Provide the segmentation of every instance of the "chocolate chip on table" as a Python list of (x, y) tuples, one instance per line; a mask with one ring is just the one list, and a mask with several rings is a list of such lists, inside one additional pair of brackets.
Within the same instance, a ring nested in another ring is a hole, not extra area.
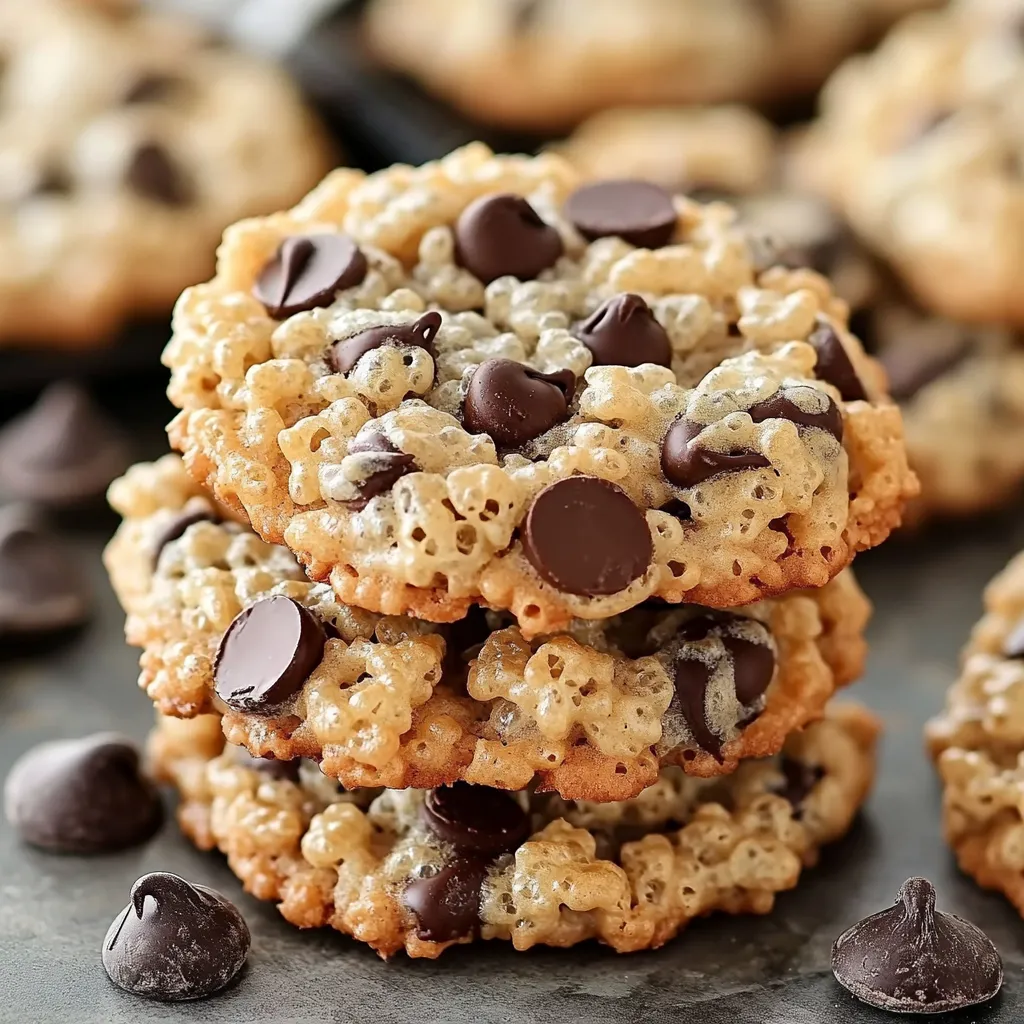
[[(824, 392), (807, 385), (784, 387), (770, 398), (754, 405), (748, 411), (753, 421), (757, 424), (769, 419), (785, 419), (800, 427), (806, 427), (825, 431), (841, 443), (843, 436), (843, 422), (841, 413), (835, 402)], [(819, 411), (808, 411), (807, 407), (819, 406)]]
[(737, 449), (726, 452), (705, 448), (698, 443), (698, 438), (704, 427), (681, 416), (672, 423), (663, 442), (661, 462), (663, 472), (668, 480), (681, 487), (693, 487), (721, 473), (752, 469), (769, 468), (771, 464), (764, 455), (745, 449)]
[(464, 426), (472, 433), (487, 433), (499, 448), (516, 448), (544, 433), (567, 419), (576, 383), (575, 375), (569, 369), (546, 374), (511, 359), (493, 358), (480, 364), (470, 378), (462, 409)]
[(369, 328), (350, 337), (334, 342), (330, 351), (329, 361), (336, 373), (347, 373), (355, 367), (361, 357), (370, 351), (385, 346), (408, 347), (419, 347), (434, 355), (433, 343), (442, 323), (441, 315), (434, 310), (424, 314), (414, 322)]
[(8, 496), (54, 506), (73, 506), (103, 497), (110, 482), (126, 469), (131, 460), (130, 446), (122, 430), (99, 409), (84, 390), (69, 380), (51, 384), (32, 407), (0, 429), (0, 489)]
[(432, 789), (426, 795), (422, 809), (423, 823), (438, 837), (463, 852), (494, 855), (518, 846), (529, 835), (529, 819), (514, 797), (502, 791), (463, 783), (453, 785)]
[(1002, 652), (1004, 657), (1012, 659), (1024, 659), (1024, 620), (1021, 620), (1011, 631), (1003, 642)]
[(505, 276), (512, 276), (522, 281), (535, 279), (545, 270), (553, 266), (563, 254), (563, 243), (557, 230), (545, 222), (524, 197), (509, 193), (495, 193), (478, 198), (465, 209), (459, 217), (454, 228), (456, 262), (486, 284)]
[(277, 595), (256, 602), (238, 614), (226, 631), (219, 645), (214, 666), (215, 690), (220, 699), (236, 710), (263, 714), (271, 712), (294, 696), (322, 659), (326, 638), (324, 627), (309, 610), (288, 597)]
[(239, 910), (219, 892), (163, 871), (141, 876), (132, 887), (129, 903), (112, 923), (103, 942), (102, 959), (108, 975), (115, 984), (129, 992), (156, 1000), (170, 1002), (208, 998), (228, 986), (244, 967), (251, 941), (249, 929)]
[(201, 522), (220, 524), (223, 520), (219, 512), (210, 500), (204, 497), (197, 496), (188, 500), (182, 508), (159, 530), (150, 543), (154, 567), (158, 562), (165, 547), (181, 538), (191, 526)]
[(266, 307), (269, 316), (281, 321), (298, 313), (331, 305), (337, 292), (356, 286), (364, 280), (368, 269), (366, 257), (350, 237), (341, 233), (286, 237), (275, 254), (262, 268), (253, 288), (253, 296)]
[(618, 485), (596, 477), (577, 475), (553, 483), (539, 493), (528, 510), (522, 529), (521, 538), (525, 556), (541, 577), (560, 591), (585, 596), (602, 596), (618, 593), (647, 572), (653, 553), (653, 544), (645, 515)]
[(0, 509), (0, 638), (56, 633), (81, 624), (88, 618), (91, 608), (90, 591), (77, 568), (74, 553), (40, 521), (32, 507), (11, 505)]
[(576, 325), (573, 334), (585, 344), (594, 356), (594, 365), (620, 365), (634, 367), (649, 363), (667, 367), (671, 365), (672, 355), (671, 342), (667, 332), (658, 321), (643, 298), (635, 294), (627, 293), (610, 298), (586, 320)]
[(6, 818), (27, 843), (52, 851), (80, 855), (112, 852), (138, 845), (153, 836), (164, 818), (157, 787), (141, 773), (139, 752), (133, 744), (116, 734), (102, 733), (80, 739), (45, 742), (33, 748), (16, 761), (6, 779), (4, 790)]
[(456, 852), (434, 875), (410, 880), (402, 895), (402, 902), (412, 913), (416, 920), (418, 937), (426, 941), (447, 942), (474, 935), (480, 926), (479, 916), (483, 885), (487, 878), (489, 863), (486, 859), (473, 856), (461, 856)]
[(379, 432), (374, 432), (362, 438), (358, 437), (350, 444), (348, 450), (350, 454), (373, 453), (370, 472), (355, 485), (359, 496), (346, 502), (347, 507), (357, 511), (364, 509), (374, 497), (388, 492), (402, 476), (421, 470), (413, 456), (399, 451), (389, 439)]
[(588, 242), (603, 237), (616, 236), (639, 248), (656, 249), (666, 245), (671, 241), (676, 228), (677, 216), (672, 195), (656, 184), (638, 179), (617, 179), (597, 182), (580, 187), (566, 201), (564, 213)]
[(976, 1005), (994, 998), (1003, 983), (1003, 969), (1000, 955), (990, 939), (978, 927), (954, 915), (935, 911), (936, 892), (932, 884), (922, 877), (909, 878), (900, 889), (895, 906), (861, 920), (837, 939), (832, 950), (832, 970), (838, 982), (858, 999), (874, 1007), (896, 1013), (944, 1013)]
[(802, 804), (825, 775), (825, 771), (820, 765), (810, 765), (783, 755), (779, 766), (784, 780), (770, 791), (787, 800), (794, 809), (794, 816), (799, 819), (802, 815)]
[(184, 173), (164, 147), (157, 142), (144, 142), (137, 147), (125, 172), (125, 182), (141, 197), (170, 206), (184, 206), (194, 199), (194, 190)]
[(818, 378), (836, 387), (845, 402), (868, 401), (868, 395), (838, 334), (832, 326), (825, 322), (820, 322), (808, 340), (818, 353), (815, 373)]

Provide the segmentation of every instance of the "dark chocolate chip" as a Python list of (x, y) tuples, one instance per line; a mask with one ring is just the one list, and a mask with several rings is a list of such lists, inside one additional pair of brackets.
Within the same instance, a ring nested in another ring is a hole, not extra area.
[(135, 80), (125, 93), (123, 97), (123, 104), (129, 105), (155, 103), (166, 101), (180, 91), (184, 84), (183, 80), (179, 77), (171, 74), (153, 72), (144, 74)]
[(588, 241), (607, 236), (617, 236), (639, 248), (654, 249), (667, 245), (671, 240), (675, 231), (677, 215), (671, 194), (656, 184), (638, 179), (620, 179), (603, 181), (582, 186), (571, 195), (565, 205), (565, 215)]
[(711, 755), (718, 761), (722, 762), (722, 740), (712, 730), (707, 718), (707, 692), (712, 674), (712, 667), (699, 660), (679, 657), (674, 666), (674, 695), (672, 703), (677, 706), (697, 746)]
[(671, 425), (663, 442), (661, 464), (666, 478), (680, 487), (693, 487), (721, 473), (770, 467), (770, 462), (765, 456), (749, 450), (739, 449), (724, 452), (705, 448), (699, 444), (698, 438), (704, 427), (680, 416)]
[(495, 358), (484, 361), (474, 372), (470, 379), (462, 409), (464, 425), (470, 433), (487, 433), (500, 448), (517, 448), (567, 419), (576, 383), (575, 375), (569, 369), (546, 374), (511, 359)]
[(649, 363), (667, 367), (671, 365), (672, 351), (670, 338), (641, 296), (627, 292), (608, 300), (586, 320), (576, 325), (573, 334), (585, 344), (594, 356), (594, 365), (620, 365), (634, 367)]
[(509, 193), (498, 193), (480, 197), (463, 211), (455, 226), (456, 262), (486, 284), (504, 276), (512, 276), (523, 281), (536, 279), (541, 272), (553, 266), (563, 253), (563, 243), (557, 230), (546, 223), (523, 197)]
[(171, 206), (184, 206), (193, 200), (195, 194), (192, 185), (164, 147), (160, 143), (146, 142), (137, 147), (125, 172), (126, 183), (140, 196)]
[(327, 637), (319, 620), (306, 608), (286, 596), (276, 595), (259, 601), (240, 612), (224, 634), (217, 652), (214, 670), (217, 696), (232, 708), (253, 713), (269, 713), (295, 696), (322, 658)]
[(72, 506), (102, 497), (111, 481), (126, 469), (130, 461), (130, 447), (121, 429), (98, 408), (86, 392), (73, 383), (64, 381), (50, 385), (31, 408), (8, 423), (0, 432), (0, 486), (6, 495), (55, 506)]
[(440, 313), (431, 310), (414, 322), (370, 328), (352, 336), (333, 343), (329, 359), (336, 373), (347, 373), (355, 367), (361, 357), (370, 351), (384, 346), (409, 347), (419, 347), (434, 355), (433, 343), (442, 323)]
[(1011, 631), (1004, 641), (1002, 650), (1004, 657), (1014, 659), (1024, 659), (1024, 620), (1021, 620)]
[(204, 497), (197, 496), (190, 499), (162, 528), (151, 541), (151, 548), (154, 567), (158, 562), (161, 554), (166, 546), (180, 539), (192, 525), (202, 522), (217, 524), (223, 521), (214, 504)]
[(802, 804), (825, 775), (825, 770), (820, 765), (810, 765), (783, 755), (779, 768), (783, 776), (783, 782), (772, 788), (772, 792), (787, 800), (794, 809), (794, 816), (799, 819), (802, 814)]
[(972, 347), (967, 339), (956, 331), (924, 334), (919, 340), (911, 337), (896, 340), (884, 346), (878, 356), (889, 378), (890, 393), (897, 401), (907, 401), (927, 386), (961, 364), (968, 356)]
[(897, 1013), (942, 1013), (973, 1006), (990, 1000), (998, 993), (1003, 981), (1003, 965), (997, 949), (980, 928), (956, 916), (935, 910), (936, 891), (925, 878), (911, 878), (902, 885), (895, 906), (865, 918), (840, 936), (833, 945), (832, 968), (838, 982), (860, 1000), (876, 1008)]
[(522, 530), (522, 543), (525, 556), (543, 579), (560, 591), (585, 596), (600, 596), (618, 593), (647, 572), (653, 553), (653, 544), (645, 516), (621, 488), (603, 479), (586, 476), (573, 476), (550, 485), (539, 493), (528, 510)]
[(798, 426), (822, 430), (832, 435), (840, 443), (843, 436), (843, 422), (841, 413), (835, 402), (824, 392), (807, 385), (799, 385), (782, 389), (770, 398), (754, 405), (748, 410), (753, 422), (760, 423), (770, 419), (785, 419)]
[(868, 395), (838, 334), (831, 325), (821, 321), (808, 340), (818, 353), (815, 371), (818, 378), (836, 387), (845, 402), (868, 401)]
[(219, 892), (165, 872), (156, 872), (140, 877), (132, 886), (130, 902), (112, 923), (103, 942), (102, 961), (110, 979), (122, 989), (152, 999), (169, 1002), (200, 999), (214, 995), (230, 984), (244, 967), (251, 939), (246, 922), (236, 907)]
[(425, 941), (446, 942), (472, 936), (478, 930), (482, 889), (488, 873), (488, 860), (473, 856), (460, 856), (456, 854), (435, 874), (424, 878), (411, 880), (407, 885), (402, 896), (402, 903), (416, 916), (417, 936)]
[(433, 789), (426, 794), (422, 810), (424, 823), (433, 833), (465, 854), (485, 854), (492, 857), (516, 847), (526, 839), (529, 833), (529, 819), (516, 800), (508, 793), (483, 786), (455, 783), (454, 785)]
[(419, 472), (420, 468), (413, 457), (398, 450), (389, 439), (379, 432), (372, 432), (365, 436), (356, 438), (349, 446), (349, 454), (366, 453), (374, 453), (371, 470), (356, 486), (359, 497), (345, 502), (346, 506), (357, 511), (365, 508), (372, 498), (390, 491), (398, 479), (410, 473)]
[(52, 851), (83, 855), (117, 851), (143, 843), (155, 833), (164, 818), (157, 788), (141, 773), (138, 749), (127, 740), (108, 732), (79, 739), (48, 742), (35, 746), (14, 763), (4, 786), (6, 818), (27, 843)]
[(68, 629), (85, 621), (90, 611), (90, 591), (78, 570), (73, 553), (39, 521), (31, 507), (8, 506), (0, 510), (0, 637), (49, 633)]
[(297, 784), (300, 780), (299, 768), (301, 759), (282, 760), (271, 756), (256, 757), (252, 755), (242, 747), (232, 747), (231, 751), (236, 762), (241, 766), (260, 773), (276, 781), (289, 781)]
[(283, 241), (274, 255), (263, 267), (253, 288), (253, 294), (266, 308), (269, 315), (281, 321), (298, 313), (330, 305), (338, 292), (359, 285), (365, 278), (368, 268), (366, 257), (351, 238), (342, 233), (332, 234), (323, 233), (303, 236), (291, 236)]

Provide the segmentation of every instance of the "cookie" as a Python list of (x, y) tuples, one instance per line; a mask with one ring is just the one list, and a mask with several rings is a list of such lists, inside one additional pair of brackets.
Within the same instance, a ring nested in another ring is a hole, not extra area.
[(877, 720), (856, 705), (844, 705), (789, 741), (780, 757), (744, 763), (736, 773), (720, 781), (696, 780), (670, 768), (635, 800), (600, 804), (567, 801), (543, 794), (512, 794), (466, 785), (430, 790), (341, 790), (305, 760), (283, 775), (277, 762), (262, 762), (224, 744), (216, 717), (160, 721), (149, 747), (156, 771), (180, 790), (179, 822), (200, 849), (219, 848), (246, 889), (259, 899), (274, 900), (287, 921), (301, 928), (329, 926), (368, 944), (385, 958), (403, 949), (412, 957), (436, 957), (449, 947), (479, 938), (509, 940), (518, 951), (542, 945), (566, 947), (593, 937), (622, 953), (661, 946), (694, 919), (715, 912), (768, 914), (776, 893), (794, 887), (803, 868), (815, 864), (821, 847), (844, 836), (872, 783)]
[(295, 201), (331, 166), (325, 143), (291, 83), (273, 66), (213, 44), (179, 18), (142, 12), (133, 2), (110, 5), (60, 0), (4, 4), (0, 16), (0, 51), (3, 55), (3, 99), (0, 120), (0, 345), (21, 342), (52, 346), (95, 346), (131, 316), (166, 315), (182, 288), (209, 275), (219, 234), (233, 221)]
[(798, 178), (832, 198), (861, 236), (893, 265), (916, 299), (931, 311), (968, 322), (1024, 324), (1024, 298), (1018, 285), (1024, 270), (1024, 255), (1018, 242), (1024, 188), (1021, 177), (1020, 107), (1024, 99), (1024, 45), (1020, 31), (1024, 8), (1017, 0), (960, 0), (944, 11), (919, 15), (898, 25), (873, 54), (852, 58), (835, 73), (822, 94), (820, 117), (808, 134), (795, 165)]
[(927, 726), (927, 741), (943, 784), (943, 822), (945, 837), (955, 853), (960, 868), (984, 887), (1002, 892), (1024, 917), (1024, 875), (1020, 851), (1024, 833), (1024, 777), (1021, 758), (1024, 746), (1024, 555), (1018, 555), (989, 585), (985, 594), (985, 615), (975, 627), (963, 654), (960, 676), (947, 695), (945, 710)]
[(681, 764), (690, 775), (711, 776), (730, 772), (744, 759), (775, 754), (790, 733), (819, 717), (832, 692), (860, 676), (864, 657), (863, 631), (870, 608), (848, 571), (820, 590), (797, 592), (729, 612), (663, 606), (638, 608), (602, 623), (574, 621), (565, 632), (528, 641), (507, 618), (479, 611), (447, 627), (360, 611), (340, 603), (328, 584), (310, 582), (287, 549), (269, 545), (237, 523), (221, 521), (213, 504), (197, 496), (179, 461), (170, 456), (155, 465), (137, 467), (111, 490), (112, 499), (126, 519), (105, 556), (116, 591), (128, 611), (127, 640), (143, 649), (140, 683), (163, 713), (186, 717), (218, 710), (229, 738), (257, 755), (314, 758), (346, 786), (430, 787), (462, 780), (510, 790), (536, 784), (570, 797), (613, 800), (633, 796), (656, 779), (660, 764)]
[(917, 483), (906, 465), (899, 411), (884, 394), (881, 374), (845, 326), (845, 307), (818, 273), (777, 267), (759, 272), (756, 247), (725, 204), (699, 205), (640, 181), (583, 183), (561, 158), (496, 157), (478, 143), (422, 168), (394, 167), (366, 178), (353, 171), (336, 172), (292, 212), (236, 225), (226, 234), (216, 278), (183, 294), (164, 361), (171, 369), (170, 399), (182, 410), (168, 430), (193, 475), (223, 503), (245, 514), (263, 539), (290, 546), (315, 580), (329, 579), (343, 602), (374, 611), (454, 622), (474, 603), (514, 612), (525, 635), (553, 632), (574, 618), (605, 619), (651, 598), (733, 607), (797, 587), (820, 586), (892, 530)]
[(781, 0), (756, 4), (743, 0), (632, 0), (627, 5), (615, 0), (374, 0), (367, 10), (365, 26), (369, 46), (384, 63), (419, 80), (425, 87), (471, 116), (486, 122), (534, 130), (561, 130), (595, 111), (621, 103), (699, 103), (735, 100), (758, 102), (811, 92), (837, 63), (880, 25), (930, 0), (831, 0), (827, 3)]

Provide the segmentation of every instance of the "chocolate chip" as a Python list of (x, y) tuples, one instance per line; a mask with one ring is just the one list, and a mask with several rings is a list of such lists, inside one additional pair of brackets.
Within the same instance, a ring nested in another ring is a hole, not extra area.
[(673, 498), (659, 508), (660, 511), (672, 516), (681, 522), (690, 522), (692, 519), (692, 511), (686, 503), (678, 499)]
[(360, 497), (345, 502), (346, 506), (358, 511), (366, 507), (372, 498), (390, 491), (398, 479), (410, 473), (419, 472), (420, 468), (413, 457), (398, 450), (387, 437), (377, 431), (361, 438), (357, 437), (349, 446), (349, 454), (368, 453), (375, 453), (371, 463), (371, 471), (355, 485)]
[(644, 514), (618, 486), (600, 478), (585, 476), (573, 476), (547, 486), (534, 500), (526, 516), (522, 531), (522, 543), (525, 556), (543, 579), (560, 591), (585, 596), (600, 596), (618, 593), (646, 573), (653, 554), (651, 535)]
[(122, 989), (152, 999), (169, 1002), (206, 998), (224, 989), (243, 969), (252, 939), (245, 921), (236, 907), (219, 892), (167, 872), (156, 872), (140, 877), (132, 886), (130, 902), (112, 923), (105, 937), (102, 953), (103, 964), (111, 980)]
[(849, 355), (838, 334), (828, 322), (820, 322), (808, 340), (818, 353), (815, 371), (818, 378), (836, 387), (845, 402), (868, 401), (868, 396), (857, 374)]
[(517, 448), (567, 419), (576, 383), (575, 375), (569, 369), (546, 374), (511, 359), (495, 358), (487, 360), (476, 369), (470, 379), (462, 409), (464, 425), (470, 433), (487, 433), (500, 448)]
[(135, 80), (125, 93), (122, 101), (125, 105), (146, 104), (166, 101), (181, 89), (184, 83), (180, 77), (165, 73), (153, 72), (144, 74)]
[(232, 708), (253, 713), (268, 713), (293, 697), (322, 659), (326, 638), (323, 626), (311, 612), (290, 598), (277, 595), (256, 602), (238, 614), (224, 634), (217, 652), (214, 671), (217, 696)]
[(557, 230), (546, 223), (523, 197), (509, 193), (498, 193), (481, 197), (472, 203), (462, 212), (455, 226), (455, 253), (457, 263), (486, 284), (504, 276), (512, 276), (522, 281), (535, 279), (545, 270), (554, 265), (563, 253), (563, 243)]
[(488, 639), (492, 631), (485, 610), (478, 605), (472, 605), (464, 618), (449, 625), (445, 631), (445, 647), (444, 678), (449, 681), (453, 679), (465, 679), (468, 664), (479, 655), (481, 648)]
[(266, 776), (275, 781), (288, 781), (298, 784), (300, 780), (299, 768), (301, 759), (281, 760), (271, 756), (256, 757), (252, 755), (242, 747), (232, 747), (231, 751), (236, 762), (241, 766)]
[(760, 423), (770, 419), (785, 419), (801, 427), (806, 427), (825, 431), (841, 443), (843, 435), (843, 422), (841, 413), (835, 402), (824, 392), (807, 385), (785, 387), (770, 398), (756, 404), (748, 410), (753, 422)]
[(355, 367), (361, 357), (370, 351), (385, 346), (423, 348), (433, 356), (434, 352), (433, 342), (441, 326), (442, 320), (439, 313), (432, 311), (422, 316), (414, 322), (370, 328), (352, 336), (332, 343), (329, 360), (336, 373), (347, 373)]
[(570, 196), (565, 205), (565, 215), (588, 241), (607, 236), (617, 236), (638, 248), (655, 249), (667, 245), (671, 240), (675, 231), (677, 215), (671, 194), (656, 184), (638, 179), (621, 179), (604, 181), (582, 186)]
[(588, 347), (594, 357), (594, 365), (620, 365), (634, 367), (649, 363), (667, 367), (671, 365), (672, 355), (671, 341), (666, 331), (657, 320), (642, 297), (636, 294), (626, 293), (608, 300), (586, 320), (575, 326), (573, 334)]
[(661, 462), (662, 469), (667, 479), (681, 487), (693, 487), (721, 473), (770, 467), (771, 463), (766, 457), (750, 450), (734, 449), (727, 452), (708, 449), (699, 444), (698, 439), (704, 427), (681, 416), (670, 427), (663, 442)]
[(188, 500), (184, 506), (163, 526), (152, 540), (150, 545), (154, 567), (158, 562), (161, 554), (166, 546), (180, 539), (192, 525), (202, 522), (217, 524), (222, 523), (222, 518), (213, 504), (206, 498), (197, 496)]
[(155, 786), (141, 773), (138, 749), (128, 741), (108, 732), (79, 739), (48, 742), (35, 746), (14, 763), (4, 786), (6, 818), (27, 843), (50, 850), (80, 855), (112, 852), (135, 846), (152, 837), (163, 820), (162, 804)]
[(802, 815), (802, 804), (826, 774), (824, 769), (818, 765), (810, 765), (783, 755), (779, 766), (784, 781), (772, 788), (772, 792), (787, 800), (794, 809), (794, 815), (798, 820)]
[(1024, 619), (1016, 624), (1004, 641), (1002, 651), (1004, 657), (1012, 659), (1024, 659)]
[(462, 852), (494, 856), (518, 846), (529, 835), (529, 820), (517, 801), (508, 793), (482, 786), (457, 783), (453, 785), (430, 790), (426, 795), (422, 809), (423, 822), (436, 835)]
[(165, 148), (160, 143), (146, 142), (137, 147), (125, 172), (126, 184), (144, 198), (154, 200), (168, 206), (184, 206), (194, 199), (194, 190)]
[(935, 911), (936, 891), (925, 878), (911, 878), (901, 886), (895, 906), (861, 920), (837, 939), (832, 950), (832, 970), (838, 982), (860, 1000), (876, 1008), (898, 1013), (946, 1013), (985, 1002), (996, 996), (1003, 982), (1003, 965), (997, 949), (981, 929), (957, 916)]
[(253, 288), (253, 294), (266, 308), (269, 315), (281, 321), (298, 313), (331, 305), (338, 292), (359, 285), (365, 278), (368, 268), (366, 257), (351, 238), (344, 234), (323, 234), (292, 236), (283, 241), (274, 255), (263, 267)]
[(40, 170), (31, 186), (29, 194), (26, 198), (33, 197), (68, 195), (72, 190), (73, 183), (70, 176), (66, 170), (58, 166), (51, 165)]
[(898, 339), (884, 346), (878, 356), (889, 378), (890, 395), (898, 401), (906, 401), (964, 361), (971, 352), (971, 344), (958, 331), (924, 333), (919, 339), (909, 336)]
[(9, 496), (56, 506), (72, 506), (102, 497), (111, 481), (126, 469), (130, 461), (130, 447), (122, 431), (95, 405), (86, 392), (70, 381), (51, 384), (31, 408), (5, 425), (0, 432), (0, 487)]
[(417, 936), (425, 941), (446, 942), (474, 935), (480, 926), (479, 916), (483, 885), (487, 877), (489, 862), (478, 857), (454, 855), (436, 874), (423, 878), (410, 880), (402, 896), (402, 903), (416, 916)]
[(85, 621), (90, 612), (90, 592), (77, 568), (73, 553), (38, 520), (30, 507), (8, 506), (0, 510), (0, 636), (43, 634), (68, 629)]

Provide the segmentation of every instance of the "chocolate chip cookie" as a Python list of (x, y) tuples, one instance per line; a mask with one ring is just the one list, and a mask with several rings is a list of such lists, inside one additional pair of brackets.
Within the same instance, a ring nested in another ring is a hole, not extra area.
[(775, 894), (795, 886), (803, 868), (815, 864), (821, 847), (844, 836), (872, 783), (877, 721), (856, 705), (843, 705), (789, 741), (779, 757), (749, 762), (723, 781), (695, 780), (669, 768), (636, 799), (600, 804), (567, 801), (546, 794), (513, 794), (464, 784), (432, 790), (340, 790), (309, 761), (283, 763), (251, 758), (237, 748), (225, 748), (216, 716), (160, 721), (149, 743), (155, 770), (180, 790), (179, 820), (186, 834), (202, 849), (219, 848), (247, 890), (258, 898), (275, 901), (284, 917), (297, 927), (331, 927), (365, 942), (386, 958), (404, 948), (410, 956), (435, 958), (450, 946), (481, 939), (508, 939), (518, 951), (542, 945), (564, 947), (595, 938), (622, 953), (661, 946), (694, 919), (716, 911), (765, 914), (772, 910)]
[(180, 462), (171, 455), (157, 464), (137, 467), (110, 491), (126, 520), (106, 553), (113, 583), (128, 613), (127, 639), (143, 649), (141, 684), (162, 712), (183, 717), (220, 711), (227, 737), (258, 755), (314, 758), (345, 786), (434, 786), (461, 780), (515, 790), (536, 782), (567, 797), (601, 800), (628, 798), (655, 781), (660, 765), (680, 764), (689, 775), (728, 774), (742, 759), (776, 754), (790, 733), (819, 717), (835, 689), (859, 677), (869, 606), (848, 571), (820, 590), (793, 593), (726, 613), (695, 607), (644, 606), (603, 622), (573, 621), (563, 633), (528, 640), (508, 619), (476, 609), (468, 618), (445, 626), (360, 611), (340, 603), (328, 585), (308, 582), (288, 549), (268, 545), (196, 493)]
[(885, 394), (882, 374), (846, 327), (846, 306), (815, 271), (759, 266), (760, 250), (726, 204), (700, 205), (636, 179), (584, 183), (560, 157), (497, 157), (480, 144), (419, 168), (395, 167), (365, 178), (353, 171), (336, 172), (293, 211), (228, 230), (215, 279), (184, 294), (164, 360), (173, 373), (169, 394), (181, 411), (168, 430), (193, 475), (223, 503), (245, 514), (262, 538), (292, 548), (315, 580), (329, 579), (342, 602), (373, 611), (455, 622), (475, 603), (513, 612), (527, 637), (559, 630), (574, 618), (605, 619), (653, 598), (721, 607), (737, 606), (797, 587), (820, 586), (895, 527), (917, 484), (906, 463), (899, 412)]
[(59, 0), (3, 4), (0, 19), (0, 345), (23, 342), (41, 345), (86, 346), (100, 343), (133, 314), (167, 314), (181, 288), (210, 274), (215, 246), (225, 226), (243, 217), (268, 212), (299, 198), (330, 166), (324, 142), (292, 85), (271, 65), (212, 44), (181, 19), (143, 12), (133, 3), (110, 5)]

